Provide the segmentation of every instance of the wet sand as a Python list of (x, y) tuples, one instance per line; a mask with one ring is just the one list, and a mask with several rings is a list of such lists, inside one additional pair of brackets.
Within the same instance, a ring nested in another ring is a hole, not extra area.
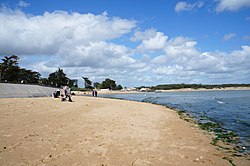
[[(195, 124), (189, 123), (179, 118), (176, 112), (162, 106), (145, 103), (98, 98), (77, 96), (73, 96), (74, 102), (61, 102), (60, 99), (48, 98), (22, 98), (0, 99), (0, 165), (117, 165), (178, 165), (182, 166), (205, 165), (231, 165), (229, 162), (223, 159), (227, 154), (217, 150), (215, 146), (211, 145), (211, 136), (198, 128)], [(249, 165), (249, 160), (239, 160), (235, 159), (236, 165)]]

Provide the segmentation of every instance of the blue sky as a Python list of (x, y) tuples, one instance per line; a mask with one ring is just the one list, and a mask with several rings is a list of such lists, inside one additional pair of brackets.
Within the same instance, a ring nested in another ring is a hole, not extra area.
[(250, 83), (250, 0), (191, 0), (187, 1), (163, 0), (128, 0), (124, 1), (106, 0), (77, 0), (73, 1), (59, 0), (51, 1), (47, 0), (39, 1), (35, 0), (15, 1), (1, 0), (0, 24), (0, 56), (15, 54), (20, 56), (20, 66), (40, 72), (45, 77), (59, 67), (63, 68), (65, 73), (71, 78), (78, 78), (82, 84), (81, 76), (88, 76), (93, 82), (102, 81), (105, 77), (110, 77), (125, 86), (154, 85), (168, 83), (201, 83), (205, 84), (224, 83)]

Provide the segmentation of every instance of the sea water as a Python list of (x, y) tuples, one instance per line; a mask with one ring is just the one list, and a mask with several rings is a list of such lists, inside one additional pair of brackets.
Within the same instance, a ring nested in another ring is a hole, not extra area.
[(228, 131), (233, 131), (237, 133), (240, 138), (239, 141), (241, 145), (245, 148), (245, 152), (250, 152), (250, 90), (230, 91), (222, 91), (203, 91), (181, 92), (170, 92), (158, 93), (150, 92), (146, 93), (124, 94), (109, 94), (101, 95), (101, 97), (115, 98), (129, 100), (148, 102), (176, 108), (179, 110), (185, 111), (198, 121), (203, 121), (205, 116), (207, 120), (213, 122), (222, 124), (222, 128)]

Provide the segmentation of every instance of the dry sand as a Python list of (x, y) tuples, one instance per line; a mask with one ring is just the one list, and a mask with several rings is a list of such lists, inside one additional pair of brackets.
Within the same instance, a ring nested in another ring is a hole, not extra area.
[[(193, 124), (187, 122), (179, 118), (175, 112), (162, 106), (144, 103), (78, 96), (73, 97), (74, 102), (61, 102), (60, 99), (46, 98), (22, 98), (0, 99), (0, 165), (103, 165), (171, 165), (189, 166), (198, 165), (232, 165), (227, 161), (221, 158), (226, 155), (219, 151), (211, 143), (211, 136), (205, 134)], [(239, 165), (249, 165), (249, 160), (238, 160)]]

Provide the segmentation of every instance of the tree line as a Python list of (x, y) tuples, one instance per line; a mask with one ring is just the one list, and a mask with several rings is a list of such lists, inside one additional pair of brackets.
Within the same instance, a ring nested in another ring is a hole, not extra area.
[(95, 82), (93, 83), (93, 87), (92, 85), (92, 81), (88, 80), (90, 79), (86, 77), (82, 77), (84, 81), (85, 89), (95, 89), (93, 88), (99, 89), (103, 89), (116, 90), (120, 90), (124, 88), (120, 85), (118, 85), (117, 86), (116, 81), (113, 80), (109, 78), (107, 78), (103, 81), (101, 82), (103, 83)]
[(2, 63), (0, 63), (0, 82), (19, 83), (25, 83), (34, 84), (38, 83), (41, 75), (39, 72), (34, 71), (19, 67), (18, 64), (19, 57), (15, 55), (11, 55), (13, 56), (6, 56), (2, 59)]
[(143, 86), (137, 88), (137, 89), (146, 88), (150, 88), (152, 92), (153, 91), (158, 90), (163, 90), (180, 89), (188, 88), (195, 89), (202, 89), (200, 88), (207, 89), (212, 89), (217, 88), (219, 89), (233, 87), (250, 87), (250, 84), (216, 84), (212, 85), (198, 84), (187, 84), (181, 83), (183, 84), (166, 84), (154, 86), (149, 87)]
[[(78, 80), (76, 79), (72, 79), (68, 78), (61, 68), (50, 74), (49, 74), (48, 78), (42, 78), (40, 73), (36, 71), (28, 70), (24, 68), (19, 67), (18, 64), (19, 57), (15, 55), (10, 55), (12, 56), (5, 56), (0, 64), (0, 82), (9, 83), (15, 83), (32, 84), (36, 84), (55, 87), (68, 86), (72, 88), (78, 88)], [(101, 83), (95, 82), (92, 86), (92, 81), (91, 81), (86, 77), (82, 77), (84, 81), (85, 89), (79, 88), (79, 90), (89, 90), (94, 88), (101, 89), (119, 90), (122, 89), (122, 85), (116, 85), (116, 81), (113, 80), (108, 78), (106, 79)]]

